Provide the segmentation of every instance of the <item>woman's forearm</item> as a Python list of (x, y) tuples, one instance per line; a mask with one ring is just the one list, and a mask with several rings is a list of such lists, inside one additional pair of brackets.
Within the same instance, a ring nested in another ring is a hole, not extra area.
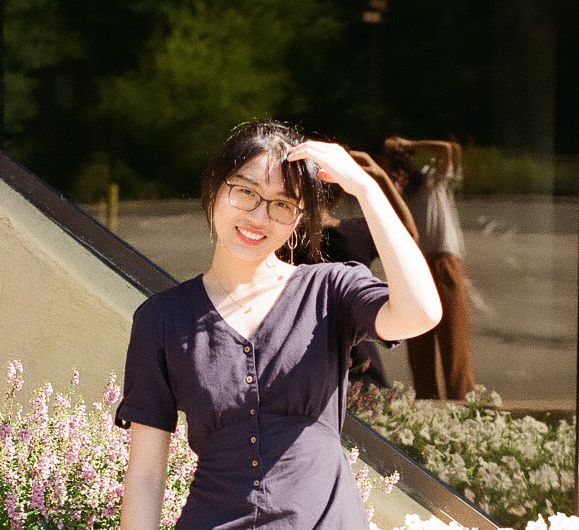
[(128, 467), (124, 481), (124, 491), (121, 512), (121, 530), (158, 530), (164, 498), (164, 494), (167, 474), (167, 465), (171, 433), (137, 423), (133, 423), (131, 427), (131, 441)]
[(160, 525), (160, 521), (165, 489), (165, 480), (149, 480), (146, 476), (141, 476), (136, 472), (132, 472), (128, 471), (125, 478), (125, 491), (123, 497), (121, 513), (121, 530), (158, 530)]
[(389, 286), (390, 300), (379, 313), (376, 324), (378, 333), (385, 339), (402, 339), (423, 334), (439, 322), (442, 312), (439, 297), (427, 264), (421, 252), (401, 222), (386, 197), (375, 188), (379, 186), (373, 180), (369, 180), (355, 193), (371, 232), (383, 266)]

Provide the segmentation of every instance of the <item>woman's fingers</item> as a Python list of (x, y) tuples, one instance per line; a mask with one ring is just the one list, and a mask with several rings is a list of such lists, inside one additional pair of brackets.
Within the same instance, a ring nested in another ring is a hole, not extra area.
[(335, 182), (330, 173), (323, 169), (319, 169), (318, 173), (318, 177), (322, 180), (326, 182), (331, 182), (329, 183)]
[(288, 160), (290, 162), (306, 158), (312, 160), (320, 168), (318, 174), (319, 178), (324, 181), (337, 183), (349, 193), (353, 193), (362, 180), (369, 177), (347, 152), (343, 147), (338, 144), (334, 144), (322, 142), (308, 141), (297, 146), (288, 151)]

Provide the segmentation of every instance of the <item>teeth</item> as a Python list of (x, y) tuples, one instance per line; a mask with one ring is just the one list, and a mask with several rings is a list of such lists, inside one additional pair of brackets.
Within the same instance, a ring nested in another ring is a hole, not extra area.
[(252, 240), (256, 240), (256, 241), (264, 238), (265, 236), (251, 232), (247, 230), (238, 227), (238, 229), (243, 236), (247, 238)]

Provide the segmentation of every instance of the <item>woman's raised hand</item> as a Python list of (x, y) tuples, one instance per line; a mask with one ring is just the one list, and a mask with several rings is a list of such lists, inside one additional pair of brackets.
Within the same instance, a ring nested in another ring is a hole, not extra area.
[(292, 162), (303, 159), (311, 159), (319, 168), (318, 175), (320, 179), (329, 182), (339, 184), (346, 192), (355, 196), (369, 184), (373, 180), (356, 162), (341, 145), (337, 144), (315, 141), (307, 141), (290, 149), (287, 156), (289, 162)]

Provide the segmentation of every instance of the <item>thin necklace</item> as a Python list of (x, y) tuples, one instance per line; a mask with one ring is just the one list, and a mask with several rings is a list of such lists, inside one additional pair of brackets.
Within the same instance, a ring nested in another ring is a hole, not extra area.
[(246, 314), (252, 311), (252, 306), (246, 306), (242, 304), (231, 295), (223, 286), (216, 275), (214, 273), (214, 277), (218, 285), (225, 295), (245, 312), (243, 313)]

